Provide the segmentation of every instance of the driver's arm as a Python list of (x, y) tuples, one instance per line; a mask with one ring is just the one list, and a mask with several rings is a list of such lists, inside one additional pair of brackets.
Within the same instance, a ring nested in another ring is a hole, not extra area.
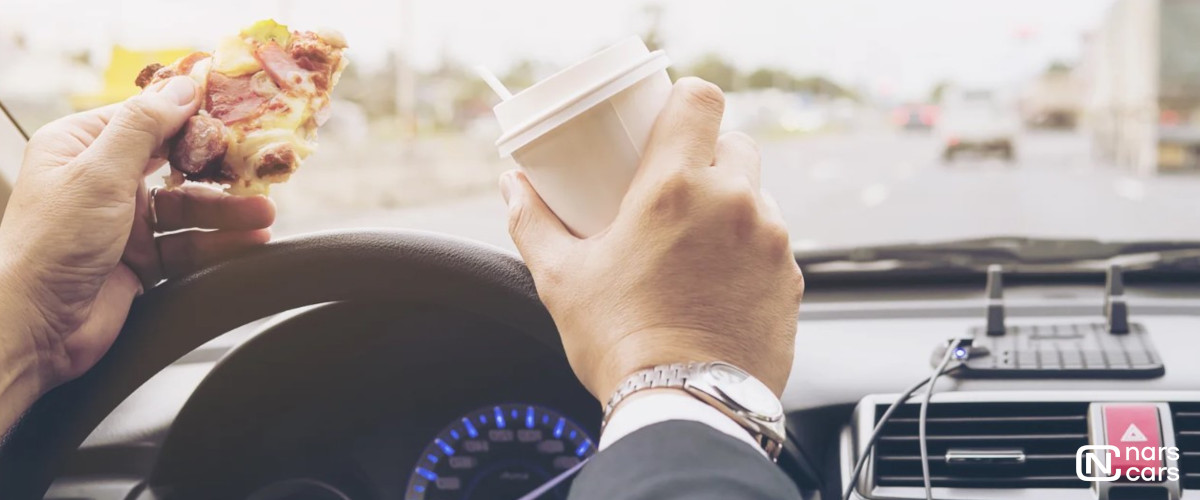
[(152, 217), (144, 178), (164, 163), (152, 155), (201, 105), (195, 83), (185, 76), (160, 82), (123, 103), (69, 116), (42, 127), (31, 139), (0, 227), (0, 435), (43, 393), (85, 372), (106, 352), (121, 328), (134, 297), (161, 280), (187, 273), (198, 266), (268, 240), (267, 227), (274, 221), (274, 207), (266, 197), (228, 197), (213, 189), (196, 187), (158, 193), (155, 202), (157, 217)]
[[(539, 293), (557, 324), (571, 366), (583, 385), (604, 404), (623, 378), (641, 369), (671, 363), (720, 360), (742, 367), (781, 395), (792, 366), (798, 309), (804, 282), (790, 250), (788, 234), (776, 204), (760, 190), (760, 160), (756, 144), (742, 133), (719, 134), (724, 98), (718, 87), (696, 79), (681, 79), (658, 119), (638, 173), (610, 229), (584, 240), (573, 236), (546, 206), (522, 173), (510, 171), (501, 178), (501, 189), (509, 208), (510, 233), (533, 274)], [(715, 409), (678, 390), (660, 389), (624, 401), (617, 407), (601, 440), (603, 449), (575, 482), (572, 498), (786, 498), (799, 496), (792, 484), (757, 448), (745, 431)]]

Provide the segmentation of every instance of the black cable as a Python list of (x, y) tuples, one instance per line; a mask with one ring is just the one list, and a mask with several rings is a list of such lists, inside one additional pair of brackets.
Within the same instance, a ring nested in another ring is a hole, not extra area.
[(0, 103), (0, 110), (12, 124), (25, 141), (28, 142), (30, 137), (28, 133), (24, 130), (14, 116), (10, 112), (1, 100)]
[(937, 379), (944, 373), (961, 341), (956, 340), (949, 344), (942, 360), (930, 378), (929, 384), (921, 404), (918, 422), (918, 427), (920, 454), (926, 500), (932, 500), (931, 476), (929, 466), (926, 433), (926, 425), (928, 406), (936, 387)]
[[(890, 405), (879, 420), (872, 432), (854, 468), (849, 477), (850, 479), (844, 492), (843, 500), (849, 500), (861, 474), (863, 469), (872, 453), (874, 446), (881, 434), (881, 430), (892, 416), (894, 412), (918, 390), (934, 378), (929, 376), (908, 389)], [(950, 374), (958, 367), (945, 371)], [(952, 348), (947, 352), (953, 352)]]

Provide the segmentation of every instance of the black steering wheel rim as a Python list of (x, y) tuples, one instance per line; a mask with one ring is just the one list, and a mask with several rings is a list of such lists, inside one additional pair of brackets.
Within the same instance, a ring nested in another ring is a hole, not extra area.
[(41, 398), (8, 433), (0, 450), (0, 491), (6, 499), (41, 498), (65, 462), (103, 418), (147, 379), (180, 357), (222, 333), (255, 320), (298, 307), (325, 302), (387, 298), (449, 305), (492, 318), (526, 333), (558, 352), (563, 350), (552, 320), (539, 300), (531, 276), (520, 258), (497, 248), (454, 237), (416, 231), (342, 231), (306, 235), (274, 242), (247, 254), (153, 288), (135, 302), (118, 339), (97, 365), (82, 377), (54, 389)]

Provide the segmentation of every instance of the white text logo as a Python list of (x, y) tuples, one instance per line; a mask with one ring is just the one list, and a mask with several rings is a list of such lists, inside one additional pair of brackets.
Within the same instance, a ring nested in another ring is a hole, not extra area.
[[(1085, 445), (1078, 449), (1076, 455), (1076, 474), (1079, 479), (1089, 482), (1110, 482), (1123, 478), (1132, 482), (1146, 482), (1179, 481), (1178, 467), (1160, 466), (1167, 461), (1177, 461), (1180, 455), (1178, 447), (1128, 447), (1123, 450), (1113, 445)], [(1113, 460), (1121, 458), (1123, 453), (1129, 461), (1146, 463), (1153, 462), (1160, 465), (1145, 466), (1131, 465), (1121, 470), (1113, 467)]]

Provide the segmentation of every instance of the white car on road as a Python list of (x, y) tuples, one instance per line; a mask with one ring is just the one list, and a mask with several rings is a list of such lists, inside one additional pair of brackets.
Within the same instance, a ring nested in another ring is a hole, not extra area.
[(942, 146), (942, 158), (949, 163), (962, 153), (975, 153), (985, 155), (996, 155), (1008, 161), (1015, 160), (1015, 139), (1018, 129), (1018, 118), (1014, 110), (1007, 106), (991, 91), (974, 90), (949, 93), (943, 107), (937, 130)]

